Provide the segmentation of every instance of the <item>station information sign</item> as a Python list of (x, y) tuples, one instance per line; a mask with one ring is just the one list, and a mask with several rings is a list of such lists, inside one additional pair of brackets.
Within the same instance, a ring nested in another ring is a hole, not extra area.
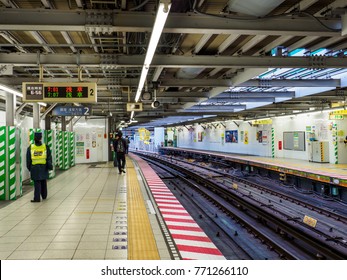
[(90, 108), (85, 106), (56, 106), (52, 111), (52, 115), (55, 116), (86, 116), (90, 115)]
[(26, 102), (37, 102), (60, 103), (97, 103), (97, 88), (96, 83), (49, 83), (32, 82), (28, 83), (22, 83), (23, 101)]

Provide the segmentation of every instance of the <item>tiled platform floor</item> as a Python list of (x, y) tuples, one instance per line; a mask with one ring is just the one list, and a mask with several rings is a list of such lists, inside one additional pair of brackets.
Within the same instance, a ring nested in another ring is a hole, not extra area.
[[(118, 175), (117, 171), (111, 163), (97, 165), (94, 169), (88, 165), (78, 165), (48, 181), (48, 199), (40, 203), (31, 203), (33, 192), (29, 193), (10, 204), (0, 209), (0, 259), (116, 259), (127, 259), (127, 228), (122, 223), (124, 231), (115, 232), (119, 227), (121, 221), (127, 221), (127, 216), (125, 204), (127, 199), (124, 193), (127, 188), (127, 174)], [(153, 217), (150, 217), (155, 237), (160, 240), (160, 230), (155, 224)], [(164, 259), (171, 259), (168, 253), (162, 252), (160, 257)]]

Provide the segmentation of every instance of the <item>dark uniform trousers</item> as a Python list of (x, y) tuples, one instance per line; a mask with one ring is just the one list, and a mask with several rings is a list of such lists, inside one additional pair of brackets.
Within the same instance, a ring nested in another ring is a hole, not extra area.
[(42, 199), (46, 199), (47, 197), (47, 181), (45, 180), (34, 180), (34, 200), (36, 201), (40, 201), (40, 196), (42, 196)]

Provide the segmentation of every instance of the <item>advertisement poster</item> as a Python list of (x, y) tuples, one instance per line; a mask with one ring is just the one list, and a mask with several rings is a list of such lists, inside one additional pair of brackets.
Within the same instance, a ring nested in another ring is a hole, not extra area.
[(90, 135), (87, 131), (85, 139), (87, 140), (85, 142), (87, 143), (85, 144), (87, 149), (88, 148), (90, 147)]
[(202, 142), (203, 138), (202, 132), (198, 132), (198, 142)]
[(245, 131), (244, 134), (244, 144), (248, 144), (248, 139), (249, 139), (248, 135), (248, 131)]
[(267, 144), (268, 142), (268, 131), (264, 130), (263, 132), (262, 130), (262, 142), (263, 144)]
[(262, 143), (262, 131), (258, 131), (256, 134), (256, 140), (260, 143)]
[(298, 132), (294, 132), (294, 141), (293, 139), (294, 143), (294, 149), (298, 149), (299, 147), (299, 137)]
[(83, 157), (84, 155), (84, 142), (76, 142), (76, 156), (79, 157)]
[(244, 131), (241, 131), (240, 134), (240, 141), (243, 142), (244, 142)]
[(229, 131), (225, 131), (225, 142), (228, 143), (238, 143), (238, 131), (236, 130), (231, 130)]

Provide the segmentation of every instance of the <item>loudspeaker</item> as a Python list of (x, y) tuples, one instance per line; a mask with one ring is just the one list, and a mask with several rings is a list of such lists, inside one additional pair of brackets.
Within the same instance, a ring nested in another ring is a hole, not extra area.
[(151, 107), (153, 108), (157, 108), (161, 105), (159, 101), (156, 100), (152, 102)]

